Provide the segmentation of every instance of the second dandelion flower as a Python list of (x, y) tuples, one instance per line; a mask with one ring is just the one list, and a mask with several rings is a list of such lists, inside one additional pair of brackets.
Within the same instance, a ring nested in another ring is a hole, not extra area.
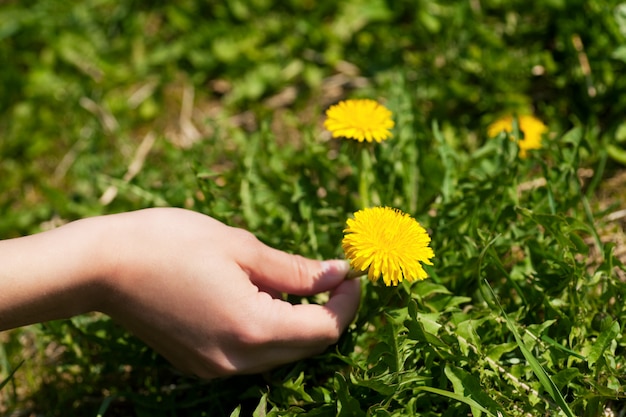
[(327, 118), (324, 123), (324, 127), (329, 130), (334, 138), (343, 137), (359, 141), (375, 142), (379, 143), (392, 137), (391, 129), (394, 127), (394, 123), (391, 111), (376, 101), (369, 99), (348, 99), (340, 102), (330, 107), (326, 112)]

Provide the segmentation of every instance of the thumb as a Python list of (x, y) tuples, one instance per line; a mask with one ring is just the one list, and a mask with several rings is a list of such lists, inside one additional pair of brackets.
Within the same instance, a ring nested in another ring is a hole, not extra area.
[(347, 261), (339, 260), (327, 260), (323, 261), (310, 259), (297, 255), (290, 254), (267, 246), (260, 242), (260, 246), (253, 251), (249, 251), (247, 256), (240, 260), (240, 266), (248, 272), (251, 281), (257, 285), (278, 291), (296, 295), (309, 295), (330, 290), (338, 286), (345, 278), (350, 268)]

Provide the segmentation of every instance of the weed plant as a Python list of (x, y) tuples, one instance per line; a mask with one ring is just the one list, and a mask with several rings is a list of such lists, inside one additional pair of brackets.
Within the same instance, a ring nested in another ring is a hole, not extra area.
[[(365, 189), (372, 205), (392, 206), (411, 214), (430, 232), (435, 256), (426, 281), (388, 287), (363, 280), (361, 306), (355, 321), (338, 343), (322, 354), (263, 374), (207, 382), (181, 375), (145, 345), (104, 316), (94, 314), (17, 329), (0, 335), (0, 412), (52, 416), (482, 416), (623, 416), (625, 412), (626, 363), (623, 327), (626, 320), (623, 216), (623, 177), (626, 101), (626, 4), (609, 1), (411, 1), (282, 2), (270, 0), (172, 3), (44, 0), (0, 4), (0, 155), (0, 237), (5, 238), (36, 232), (76, 218), (154, 206), (178, 206), (206, 213), (228, 224), (248, 229), (268, 245), (313, 258), (342, 258), (341, 238), (346, 219), (361, 208)], [(394, 138), (377, 145), (334, 139), (321, 127), (325, 108), (345, 97), (378, 99), (393, 112)], [(541, 148), (519, 158), (519, 129), (487, 139), (486, 126), (502, 114), (533, 111), (550, 126)], [(321, 296), (291, 302), (324, 302)], [(365, 148), (369, 163), (360, 162)]]

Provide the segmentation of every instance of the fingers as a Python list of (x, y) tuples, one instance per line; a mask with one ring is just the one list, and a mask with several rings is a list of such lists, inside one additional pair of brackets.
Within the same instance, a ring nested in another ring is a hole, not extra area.
[[(333, 290), (327, 303), (322, 307), (328, 314), (330, 321), (326, 325), (320, 322), (321, 326), (328, 326), (328, 328), (334, 324), (338, 333), (334, 333), (330, 334), (331, 338), (329, 345), (336, 342), (341, 334), (350, 324), (354, 319), (360, 303), (361, 291), (361, 280), (349, 280), (344, 281)], [(321, 332), (325, 329), (320, 328)]]
[(279, 316), (274, 319), (283, 323), (282, 332), (287, 334), (285, 340), (295, 345), (300, 344), (304, 346), (318, 344), (322, 349), (338, 340), (342, 332), (347, 328), (354, 318), (360, 302), (360, 280), (351, 280), (342, 282), (331, 292), (330, 297), (325, 305), (308, 304), (290, 305), (284, 310), (291, 309), (288, 320), (283, 316)]
[(322, 352), (330, 345), (337, 342), (340, 336), (353, 320), (359, 305), (360, 297), (360, 280), (343, 281), (331, 293), (329, 301), (324, 306), (309, 304), (294, 305), (278, 300), (271, 300), (271, 305), (264, 302), (260, 303), (255, 327), (250, 337), (242, 337), (250, 347), (254, 346), (254, 354), (231, 351), (230, 362), (235, 373), (252, 373), (267, 370), (282, 364), (293, 362)]
[(247, 242), (248, 246), (244, 250), (240, 247), (236, 256), (242, 269), (248, 273), (252, 282), (263, 288), (270, 288), (280, 292), (298, 295), (309, 295), (329, 290), (335, 287), (344, 280), (349, 270), (349, 265), (346, 261), (338, 260), (323, 261), (308, 259), (298, 255), (293, 255), (267, 246), (257, 240)]

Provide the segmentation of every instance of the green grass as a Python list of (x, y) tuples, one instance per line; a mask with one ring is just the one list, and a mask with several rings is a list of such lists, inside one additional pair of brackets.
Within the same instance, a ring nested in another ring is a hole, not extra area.
[[(364, 282), (359, 317), (338, 343), (324, 354), (262, 374), (210, 383), (181, 376), (150, 349), (102, 315), (88, 315), (11, 331), (0, 335), (0, 410), (55, 416), (460, 416), (602, 416), (606, 408), (621, 416), (626, 412), (625, 304), (626, 284), (623, 220), (626, 150), (626, 5), (610, 1), (382, 1), (311, 2), (260, 0), (230, 0), (218, 5), (190, 0), (171, 4), (101, 0), (73, 2), (45, 1), (7, 1), (0, 5), (0, 186), (0, 238), (36, 232), (80, 217), (162, 205), (186, 207), (250, 230), (273, 247), (315, 258), (340, 257), (344, 221), (360, 207), (359, 183), (365, 174), (372, 204), (393, 206), (410, 213), (429, 230), (436, 256), (427, 281), (390, 288)], [(362, 149), (353, 142), (331, 140), (321, 125), (325, 108), (347, 96), (379, 99), (394, 113), (394, 139), (370, 148), (373, 163), (364, 174), (358, 170)], [(503, 113), (532, 111), (551, 127), (544, 148), (521, 160), (515, 143), (504, 135), (487, 140), (485, 127)]]

